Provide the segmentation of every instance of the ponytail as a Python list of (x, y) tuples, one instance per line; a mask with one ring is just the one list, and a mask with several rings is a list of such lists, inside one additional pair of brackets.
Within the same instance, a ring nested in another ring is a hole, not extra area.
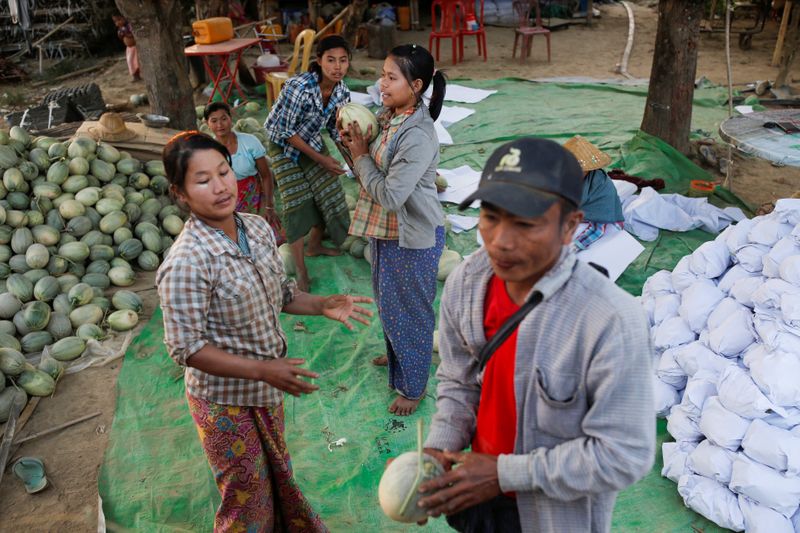
[(433, 75), (432, 84), (432, 93), (429, 105), (429, 111), (432, 119), (435, 121), (438, 117), (441, 111), (446, 92), (446, 78), (442, 71), (437, 70)]

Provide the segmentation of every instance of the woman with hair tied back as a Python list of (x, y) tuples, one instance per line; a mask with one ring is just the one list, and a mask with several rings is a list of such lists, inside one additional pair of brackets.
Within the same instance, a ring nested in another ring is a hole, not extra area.
[[(431, 362), (435, 317), (433, 304), (436, 293), (436, 273), (445, 242), (444, 218), (435, 187), (436, 168), (439, 158), (439, 142), (433, 126), (444, 100), (446, 82), (442, 72), (435, 71), (433, 58), (426, 48), (416, 45), (402, 45), (392, 49), (385, 61), (379, 83), (383, 107), (378, 116), (380, 130), (377, 138), (369, 145), (370, 132), (362, 132), (355, 121), (341, 132), (344, 145), (349, 151), (361, 188), (350, 230), (350, 234), (369, 238), (372, 263), (372, 283), (385, 338), (387, 355), (373, 359), (375, 365), (388, 365), (389, 385), (398, 395), (388, 410), (395, 415), (406, 416), (414, 412), (425, 393)], [(423, 103), (422, 96), (432, 83), (433, 89), (429, 107)]]
[(300, 366), (305, 360), (287, 357), (287, 340), (278, 319), (281, 312), (299, 315), (322, 315), (351, 329), (353, 320), (367, 325), (371, 312), (357, 304), (371, 302), (371, 298), (345, 295), (317, 296), (298, 290), (294, 281), (287, 278), (272, 231), (262, 216), (236, 212), (237, 184), (226, 146), (206, 135), (195, 131), (177, 135), (164, 147), (163, 160), (172, 195), (191, 212), (189, 218), (158, 271), (156, 281), (163, 314), (165, 343), (171, 358), (184, 367), (187, 404), (222, 498), (214, 520), (214, 531), (267, 531), (321, 533), (328, 531), (297, 486), (284, 436), (284, 392), (297, 396), (314, 392), (319, 387), (301, 378), (318, 378), (318, 374)]
[[(316, 53), (316, 61), (311, 64), (308, 71), (286, 81), (264, 125), (269, 140), (268, 151), (282, 201), (282, 221), (296, 267), (298, 286), (303, 290), (309, 290), (310, 280), (303, 256), (340, 255), (340, 250), (322, 246), (323, 232), (325, 228), (334, 244), (339, 245), (345, 240), (350, 220), (344, 193), (338, 177), (345, 172), (337, 160), (330, 155), (321, 136), (321, 129), (327, 128), (335, 142), (339, 142), (339, 134), (336, 128), (336, 114), (339, 107), (350, 101), (350, 93), (343, 81), (349, 67), (350, 47), (342, 37), (335, 35), (320, 39)], [(303, 239), (310, 231), (309, 239), (305, 252)]]

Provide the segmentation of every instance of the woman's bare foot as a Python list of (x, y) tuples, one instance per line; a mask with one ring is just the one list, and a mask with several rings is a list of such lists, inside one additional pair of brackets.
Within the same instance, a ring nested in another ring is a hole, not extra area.
[(383, 356), (379, 356), (372, 359), (372, 364), (376, 366), (388, 366), (388, 356), (386, 355), (381, 355)]
[(310, 292), (311, 281), (307, 273), (297, 273), (296, 280), (298, 289), (304, 292)]
[(398, 416), (409, 416), (415, 412), (421, 400), (421, 398), (417, 400), (411, 400), (399, 395), (397, 397), (391, 405), (388, 410), (392, 413)]
[(327, 256), (338, 256), (342, 254), (341, 250), (333, 248), (329, 248), (322, 245), (314, 245), (309, 243), (305, 250), (305, 255), (308, 257), (314, 257), (322, 255)]

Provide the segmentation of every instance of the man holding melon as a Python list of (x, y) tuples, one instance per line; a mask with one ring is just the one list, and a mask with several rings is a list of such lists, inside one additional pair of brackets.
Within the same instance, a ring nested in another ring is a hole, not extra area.
[(651, 367), (653, 351), (645, 315), (636, 300), (590, 266), (577, 260), (571, 238), (583, 215), (580, 209), (583, 171), (573, 155), (553, 141), (526, 137), (500, 146), (487, 161), (478, 190), (461, 204), (463, 208), (481, 199), (479, 230), (486, 245), (457, 267), (446, 282), (440, 308), (440, 356), (437, 409), (425, 445), (425, 452), (441, 461), (447, 473), (419, 486), (426, 495), (419, 503), (431, 517), (445, 514), (451, 526), (462, 532), (609, 531), (616, 493), (645, 475), (653, 465), (655, 440)]

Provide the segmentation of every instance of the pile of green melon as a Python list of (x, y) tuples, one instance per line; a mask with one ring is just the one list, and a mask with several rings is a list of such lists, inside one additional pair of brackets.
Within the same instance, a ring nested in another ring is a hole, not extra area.
[[(107, 289), (134, 285), (137, 270), (155, 271), (184, 225), (184, 213), (171, 202), (161, 160), (142, 162), (106, 143), (98, 143), (86, 136), (63, 142), (47, 137), (31, 137), (25, 130), (14, 126), (8, 133), (0, 131), (0, 343), (0, 422), (4, 422), (14, 401), (20, 401), (20, 392), (42, 396), (51, 395), (66, 363), (81, 356), (89, 339), (103, 339), (107, 330), (126, 331), (136, 327), (143, 300), (135, 292), (120, 290), (107, 296)], [(46, 347), (49, 355), (40, 359), (38, 369), (31, 364)]]

